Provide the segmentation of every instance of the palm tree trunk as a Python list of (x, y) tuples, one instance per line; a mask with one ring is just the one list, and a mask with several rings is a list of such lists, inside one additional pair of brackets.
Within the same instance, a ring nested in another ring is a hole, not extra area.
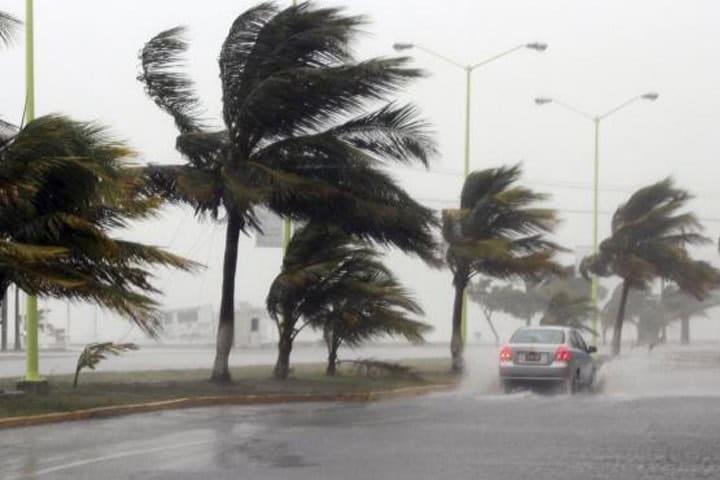
[(326, 376), (335, 376), (336, 372), (337, 364), (337, 354), (340, 344), (340, 342), (333, 339), (332, 345), (330, 347), (326, 372)]
[(289, 374), (290, 357), (292, 349), (292, 344), (293, 340), (292, 335), (293, 329), (288, 327), (281, 329), (278, 345), (278, 355), (273, 372), (273, 378), (281, 380), (285, 380), (288, 378)]
[(463, 345), (462, 336), (462, 314), (464, 290), (464, 285), (459, 285), (455, 284), (455, 295), (452, 318), (452, 329), (451, 346), (452, 363), (451, 370), (455, 373), (462, 373), (464, 370)]
[(686, 345), (690, 344), (690, 319), (687, 317), (683, 317), (681, 320), (681, 344)]
[(231, 379), (229, 368), (229, 357), (234, 338), (234, 306), (235, 280), (237, 265), (239, 237), (241, 222), (237, 215), (230, 213), (227, 224), (223, 270), (223, 278), (221, 302), (216, 345), (216, 355), (210, 381), (218, 383), (229, 383)]
[(500, 342), (500, 338), (496, 330), (492, 321), (491, 314), (486, 312), (485, 311), (485, 316), (488, 324), (495, 338), (495, 345), (498, 345)]
[(629, 281), (625, 280), (622, 286), (622, 293), (613, 332), (612, 345), (612, 355), (615, 356), (619, 355), (621, 349), (622, 327), (623, 329), (624, 318), (628, 295), (630, 287)]

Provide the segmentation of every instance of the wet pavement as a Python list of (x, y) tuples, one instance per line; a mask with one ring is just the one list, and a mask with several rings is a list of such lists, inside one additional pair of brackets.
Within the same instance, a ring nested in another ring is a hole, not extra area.
[[(654, 356), (650, 363), (640, 354), (609, 369), (600, 393), (572, 397), (542, 396), (527, 392), (505, 396), (493, 393), (491, 368), (475, 374), (461, 392), (368, 404), (313, 404), (264, 407), (223, 407), (164, 412), (102, 420), (0, 431), (0, 470), (3, 480), (26, 479), (288, 479), (299, 480), (348, 479), (513, 479), (531, 480), (598, 479), (619, 480), (650, 479), (720, 479), (720, 385), (705, 383), (718, 377), (705, 355), (695, 360), (668, 354)], [(652, 383), (655, 388), (643, 393)]]

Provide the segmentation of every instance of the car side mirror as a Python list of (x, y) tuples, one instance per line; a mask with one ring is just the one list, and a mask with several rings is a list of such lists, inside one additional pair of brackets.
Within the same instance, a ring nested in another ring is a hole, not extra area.
[(587, 349), (587, 353), (591, 353), (590, 354), (598, 352), (597, 351), (597, 347), (595, 346), (588, 346)]

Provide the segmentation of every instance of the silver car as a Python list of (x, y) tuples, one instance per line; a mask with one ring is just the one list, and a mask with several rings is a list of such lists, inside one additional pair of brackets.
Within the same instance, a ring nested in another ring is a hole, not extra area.
[(580, 333), (574, 328), (549, 326), (522, 327), (513, 334), (508, 343), (502, 346), (499, 353), (499, 373), (502, 386), (506, 392), (511, 392), (518, 384), (541, 383), (547, 384), (551, 382), (561, 386), (567, 393), (572, 394), (582, 389), (591, 389), (595, 379), (597, 367), (591, 354), (598, 350), (593, 346), (588, 347)]

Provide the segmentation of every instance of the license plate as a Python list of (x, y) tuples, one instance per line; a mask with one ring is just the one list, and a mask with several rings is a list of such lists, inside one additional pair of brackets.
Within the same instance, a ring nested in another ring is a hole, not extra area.
[(525, 360), (528, 361), (540, 361), (541, 359), (541, 354), (538, 352), (526, 352), (525, 355)]

